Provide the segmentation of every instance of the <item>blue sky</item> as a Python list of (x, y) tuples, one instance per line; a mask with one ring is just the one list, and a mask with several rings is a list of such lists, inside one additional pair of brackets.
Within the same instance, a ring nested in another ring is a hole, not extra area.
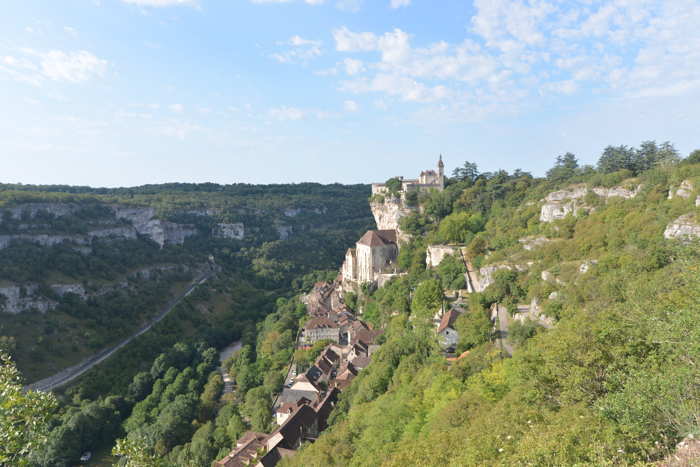
[(644, 139), (671, 140), (684, 155), (700, 146), (700, 2), (696, 0), (217, 0), (25, 0), (6, 3), (0, 22), (0, 149), (1, 182), (62, 183), (98, 186), (129, 186), (170, 181), (263, 183), (312, 181), (350, 183), (380, 181), (397, 174), (415, 175), (443, 154), (449, 171), (466, 160), (475, 161), (482, 171), (522, 168), (540, 176), (558, 155), (571, 150), (585, 163), (594, 163), (606, 144), (636, 145)]

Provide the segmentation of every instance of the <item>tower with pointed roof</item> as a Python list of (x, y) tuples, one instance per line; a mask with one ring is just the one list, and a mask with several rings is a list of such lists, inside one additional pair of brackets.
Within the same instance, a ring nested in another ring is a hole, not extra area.
[(442, 159), (442, 155), (440, 153), (438, 164), (438, 171), (439, 185), (443, 188), (445, 184), (444, 169), (444, 163)]

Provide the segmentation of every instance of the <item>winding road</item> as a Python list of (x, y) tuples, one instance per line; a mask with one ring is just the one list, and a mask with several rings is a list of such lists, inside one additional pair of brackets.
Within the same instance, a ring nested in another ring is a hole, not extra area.
[(190, 283), (187, 289), (177, 296), (170, 300), (160, 313), (149, 322), (134, 333), (120, 342), (113, 346), (105, 349), (75, 365), (67, 368), (56, 374), (23, 387), (26, 390), (51, 391), (56, 388), (62, 386), (80, 376), (112, 355), (138, 337), (148, 331), (156, 324), (164, 318), (186, 297), (195, 290), (197, 286), (203, 284), (215, 274), (214, 270), (209, 266), (206, 270), (197, 275)]

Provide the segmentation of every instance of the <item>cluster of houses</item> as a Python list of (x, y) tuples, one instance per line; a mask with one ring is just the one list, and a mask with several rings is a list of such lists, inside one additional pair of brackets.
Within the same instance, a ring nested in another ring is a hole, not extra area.
[(328, 341), (327, 345), (311, 365), (301, 371), (293, 362), (283, 388), (273, 406), (277, 428), (270, 434), (248, 432), (236, 442), (236, 446), (230, 454), (213, 465), (221, 467), (275, 466), (283, 457), (293, 455), (303, 442), (314, 441), (327, 426), (329, 416), (341, 391), (345, 389), (359, 372), (367, 366), (374, 351), (378, 348), (377, 339), (381, 334), (359, 320), (354, 315), (339, 299), (339, 281), (332, 283), (317, 283), (309, 294), (304, 298), (309, 316), (298, 340), (298, 348), (307, 349), (320, 341)]

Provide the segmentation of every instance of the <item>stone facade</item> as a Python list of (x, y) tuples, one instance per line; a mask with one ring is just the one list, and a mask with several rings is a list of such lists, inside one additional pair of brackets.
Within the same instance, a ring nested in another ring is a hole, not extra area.
[[(422, 171), (418, 179), (405, 179), (402, 177), (396, 177), (402, 182), (401, 193), (404, 198), (406, 193), (417, 191), (429, 191), (433, 189), (440, 191), (444, 189), (445, 182), (444, 169), (444, 163), (441, 155), (437, 165), (437, 171), (433, 170)], [(385, 184), (379, 183), (372, 184), (372, 195), (387, 195), (389, 192)]]
[(347, 251), (345, 261), (342, 268), (342, 277), (344, 282), (361, 283), (373, 283), (377, 281), (380, 275), (395, 273), (395, 265), (398, 255), (397, 235), (395, 230), (380, 230), (376, 231), (368, 231), (357, 243), (355, 248)]

